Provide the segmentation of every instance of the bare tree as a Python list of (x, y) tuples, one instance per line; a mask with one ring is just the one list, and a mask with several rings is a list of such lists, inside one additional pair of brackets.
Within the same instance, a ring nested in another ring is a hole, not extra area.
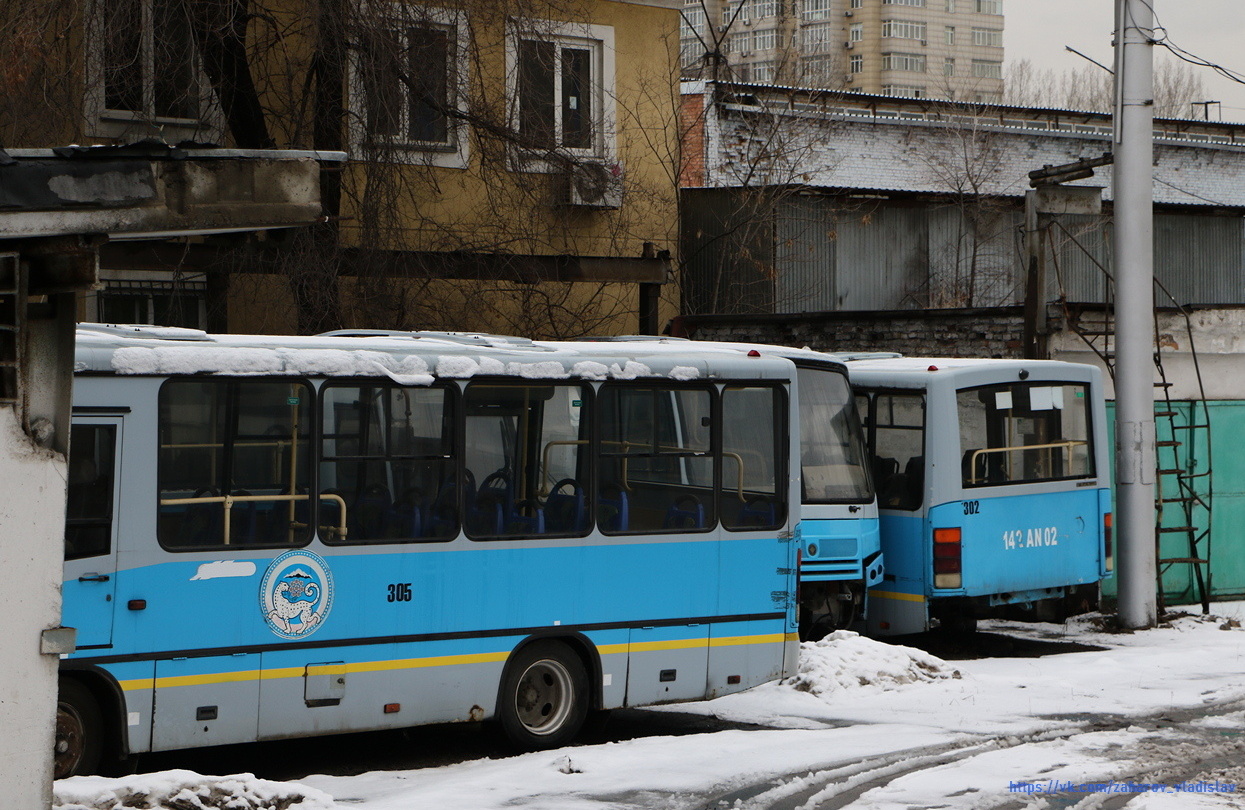
[[(1088, 64), (1071, 71), (1058, 71), (1038, 68), (1028, 59), (1013, 63), (1006, 72), (1004, 97), (1005, 103), (1022, 106), (1059, 108), (1100, 112), (1111, 112), (1113, 101), (1113, 75), (1103, 68)], [(1192, 115), (1191, 104), (1205, 99), (1205, 92), (1201, 76), (1188, 63), (1163, 59), (1156, 64), (1154, 75), (1155, 114), (1159, 117), (1186, 118)]]

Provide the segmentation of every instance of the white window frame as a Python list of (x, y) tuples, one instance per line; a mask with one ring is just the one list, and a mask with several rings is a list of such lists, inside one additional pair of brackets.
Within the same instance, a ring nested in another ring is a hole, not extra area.
[(834, 23), (821, 23), (804, 25), (801, 32), (803, 49), (807, 52), (822, 52), (830, 48), (835, 41), (834, 34)]
[(778, 47), (779, 43), (778, 33), (777, 29), (766, 29), (762, 30), (754, 30), (753, 51), (761, 51), (772, 50)]
[(903, 86), (887, 85), (882, 88), (882, 95), (893, 97), (922, 98), (926, 98), (926, 89), (914, 86)]
[(955, 66), (956, 60), (952, 57), (944, 57), (943, 73), (944, 77), (955, 77)]
[(849, 28), (849, 34), (848, 41), (854, 43), (863, 41), (863, 23), (854, 23)]
[(863, 6), (863, 0), (851, 0), (850, 5), (850, 9), (861, 9)]
[[(442, 168), (467, 169), (470, 157), (470, 139), (465, 125), (451, 116), (447, 118), (447, 140), (443, 142), (412, 141), (401, 136), (376, 137), (367, 131), (368, 114), (361, 66), (356, 55), (349, 57), (348, 71), (349, 147), (352, 155), (368, 157), (371, 152), (385, 160), (404, 164), (433, 166)], [(465, 114), (469, 91), (469, 67), (467, 57), (470, 37), (469, 20), (465, 12), (448, 9), (414, 5), (396, 7), (413, 9), (410, 17), (402, 14), (368, 10), (365, 3), (363, 11), (367, 18), (376, 21), (379, 27), (388, 24), (393, 30), (418, 24), (450, 30), (448, 62), (447, 93), (452, 108)]]
[(750, 81), (758, 83), (772, 83), (776, 74), (775, 67), (775, 63), (771, 61), (754, 62), (751, 66), (751, 76)]
[(1002, 79), (1002, 64), (1000, 61), (988, 60), (975, 60), (972, 61), (972, 74), (975, 78), (998, 79)]
[(950, 46), (955, 45), (956, 30), (955, 26), (944, 26), (944, 44)]
[(831, 0), (803, 0), (801, 11), (802, 19), (808, 21), (818, 21), (831, 19), (832, 13), (832, 4)]
[(888, 52), (882, 54), (882, 71), (898, 71), (920, 73), (926, 73), (926, 57), (922, 54)]
[[(593, 76), (592, 145), (587, 148), (575, 148), (558, 145), (553, 150), (575, 159), (607, 164), (617, 162), (617, 127), (615, 81), (615, 40), (613, 27), (593, 24), (511, 18), (507, 23), (505, 55), (508, 120), (517, 132), (519, 125), (518, 83), (518, 48), (520, 40), (536, 39), (555, 43), (559, 47), (586, 48), (593, 53)], [(519, 147), (512, 151), (514, 169), (521, 171), (540, 173), (556, 173), (566, 170), (561, 161), (545, 159), (545, 150), (535, 152)], [(560, 103), (555, 103), (554, 131), (560, 133), (562, 120)], [(561, 70), (554, 70), (554, 96), (561, 98)]]
[(973, 45), (980, 47), (1003, 47), (1003, 31), (999, 29), (972, 27), (972, 33)]
[(1002, 4), (1002, 0), (975, 0), (975, 9), (976, 13), (990, 14), (999, 15), (1003, 15)]
[(105, 72), (104, 9), (109, 0), (93, 0), (87, 6), (88, 27), (86, 34), (86, 82), (84, 101), (88, 133), (93, 136), (114, 139), (135, 139), (159, 134), (166, 142), (175, 143), (184, 140), (221, 141), (225, 133), (224, 114), (208, 79), (202, 70), (201, 59), (196, 49), (193, 58), (199, 92), (197, 117), (156, 116), (154, 109), (154, 28), (152, 0), (141, 0), (140, 47), (144, 70), (142, 111), (111, 109), (106, 106)]
[(882, 5), (896, 5), (918, 7), (926, 7), (926, 0), (882, 0)]
[(927, 28), (925, 22), (906, 20), (885, 20), (882, 24), (882, 37), (925, 41)]
[(863, 55), (856, 54), (849, 57), (849, 73), (854, 74), (858, 74), (863, 72), (863, 65), (864, 59)]

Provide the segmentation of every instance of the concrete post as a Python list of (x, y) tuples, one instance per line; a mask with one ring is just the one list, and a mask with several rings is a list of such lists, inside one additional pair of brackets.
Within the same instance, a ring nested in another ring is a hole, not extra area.
[(1122, 627), (1134, 629), (1152, 626), (1156, 623), (1155, 472), (1153, 285), (1152, 183), (1153, 139), (1153, 14), (1151, 0), (1116, 0), (1116, 80), (1114, 202), (1115, 301), (1117, 488), (1115, 525), (1118, 531), (1119, 616)]

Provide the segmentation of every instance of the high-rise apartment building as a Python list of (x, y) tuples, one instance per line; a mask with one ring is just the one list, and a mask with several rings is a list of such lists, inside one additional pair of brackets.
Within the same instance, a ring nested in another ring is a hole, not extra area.
[(964, 101), (997, 102), (1002, 99), (1003, 26), (1003, 0), (684, 0), (681, 45), (684, 76), (838, 89), (908, 97), (951, 98)]

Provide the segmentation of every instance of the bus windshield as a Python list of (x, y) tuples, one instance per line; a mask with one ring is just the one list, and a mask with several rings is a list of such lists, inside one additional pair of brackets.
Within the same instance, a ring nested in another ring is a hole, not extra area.
[(866, 454), (864, 438), (854, 407), (854, 400), (845, 375), (829, 369), (802, 367), (797, 370), (800, 391), (801, 455), (803, 503), (820, 503), (868, 502), (873, 496), (871, 483), (866, 471)]
[(1088, 390), (1086, 384), (1065, 382), (1013, 382), (959, 390), (957, 394), (960, 428), (963, 486), (974, 487), (1091, 477), (1096, 473), (1089, 433), (1090, 416)]

